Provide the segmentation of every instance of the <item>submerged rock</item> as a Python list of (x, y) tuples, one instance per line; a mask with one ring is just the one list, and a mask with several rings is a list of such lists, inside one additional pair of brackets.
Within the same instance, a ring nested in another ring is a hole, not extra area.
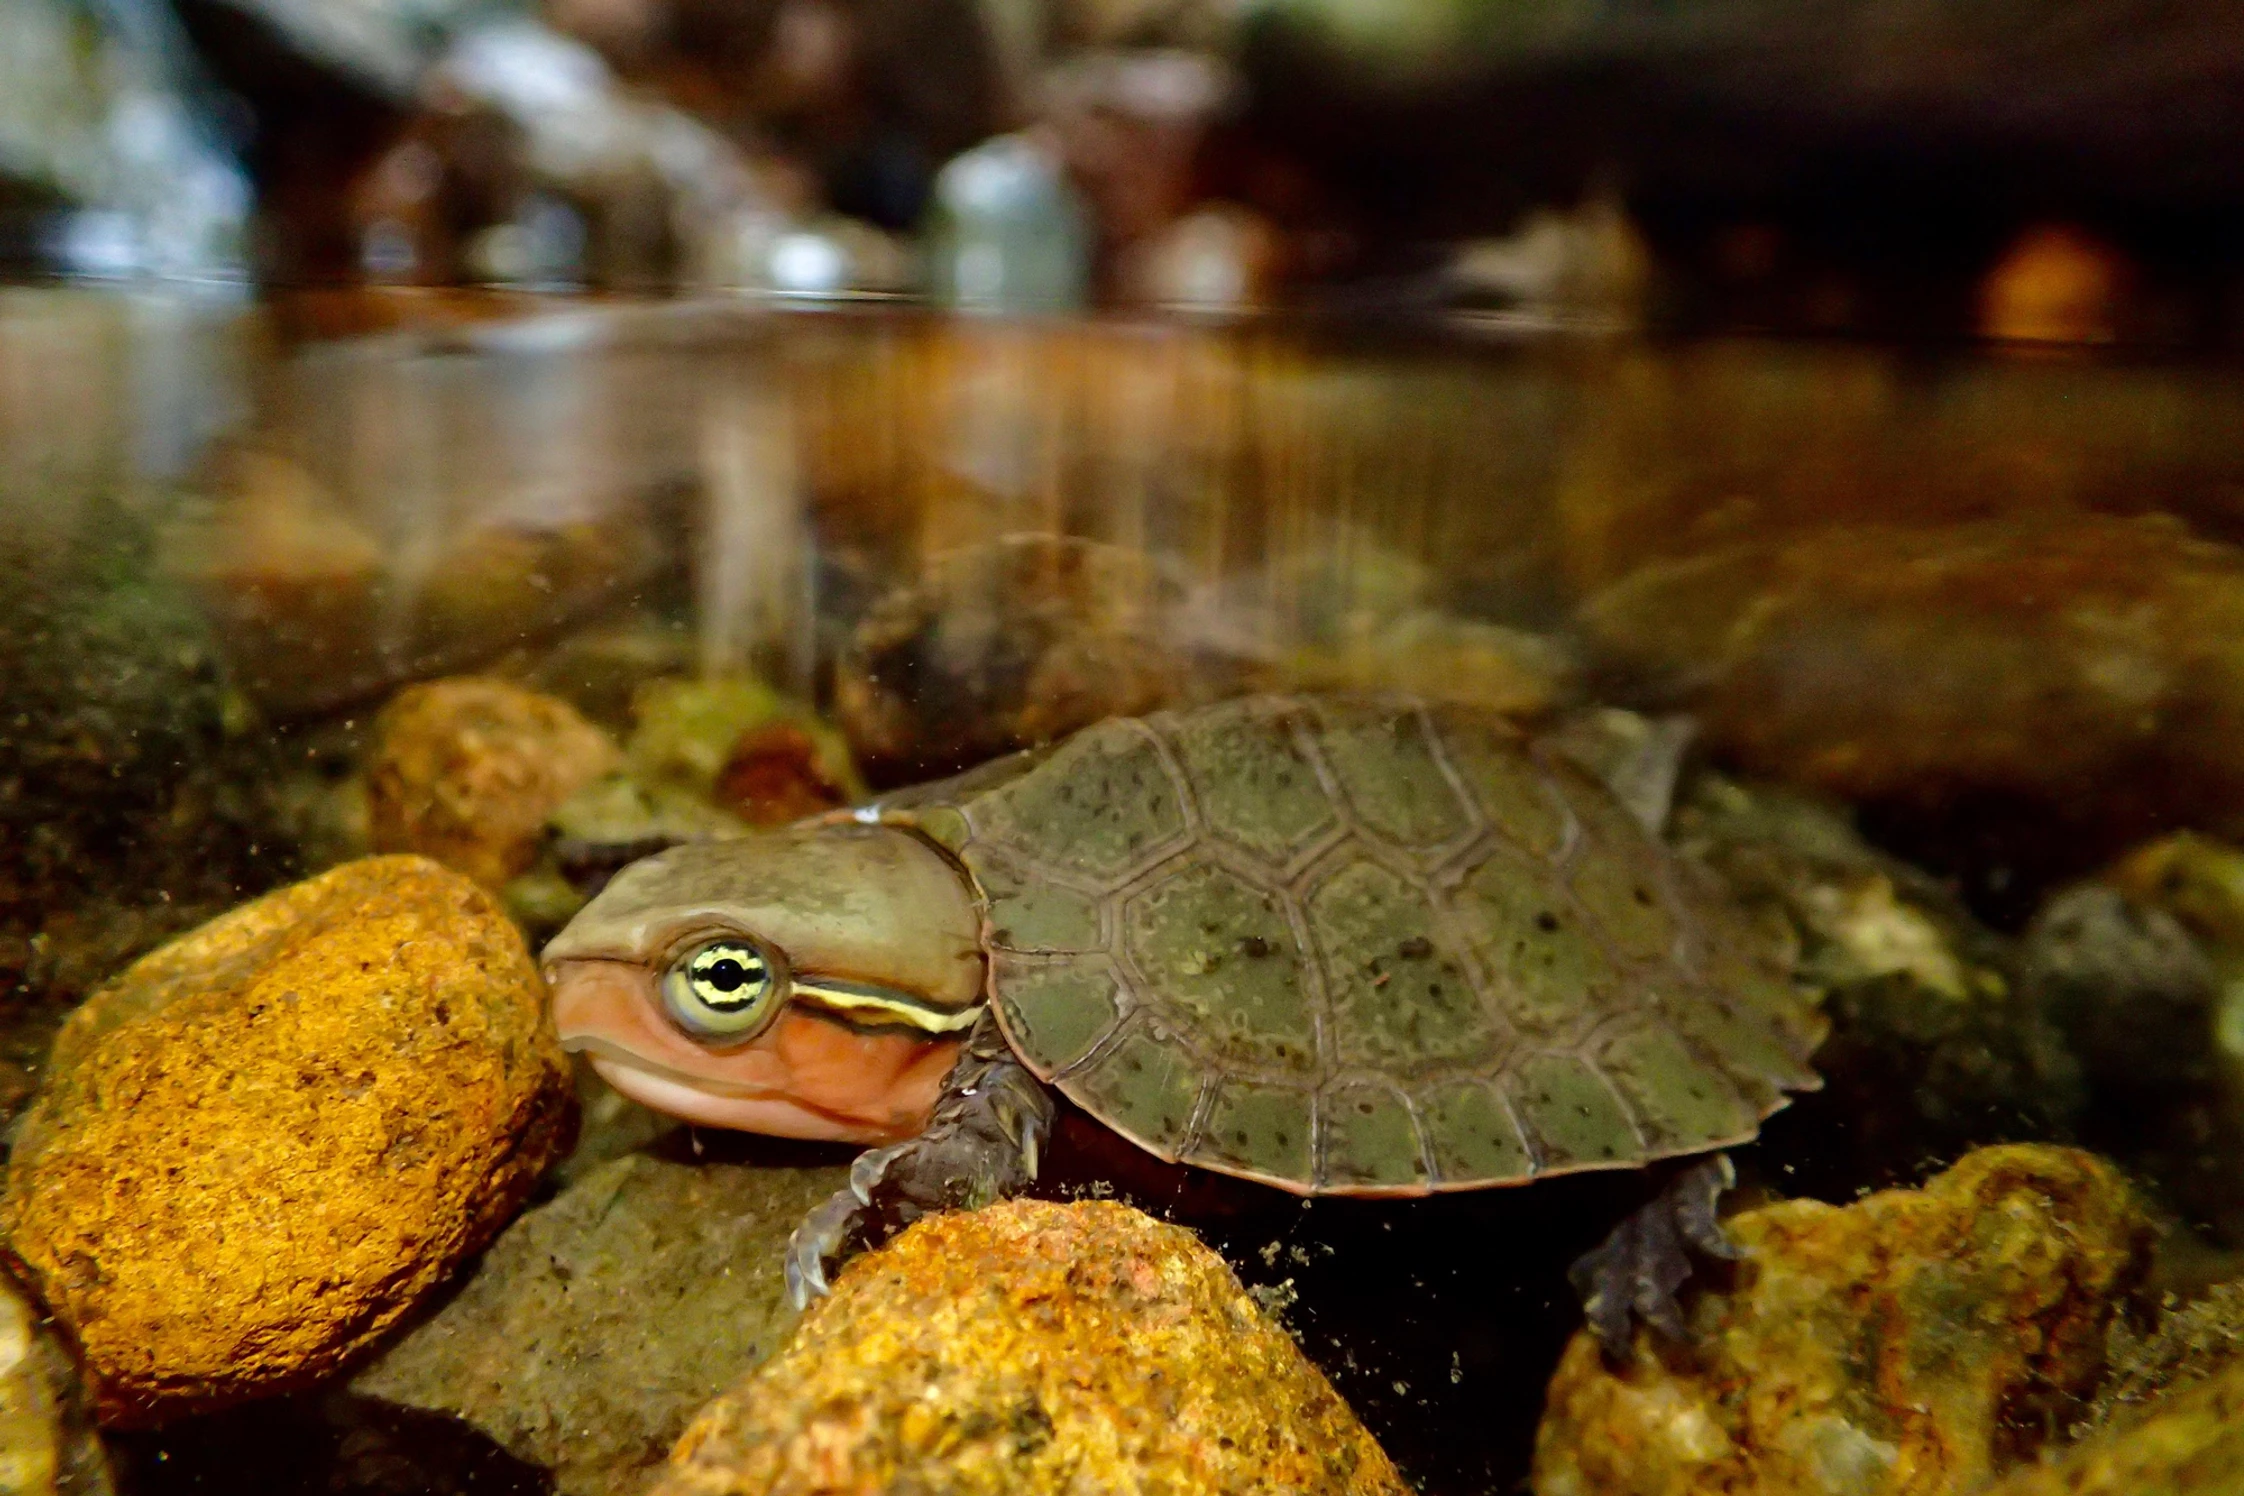
[(2054, 1460), (2017, 1472), (1985, 1491), (1982, 1496), (2222, 1496), (2244, 1489), (2244, 1364), (2212, 1378), (2175, 1390), (2139, 1414), (2092, 1435)]
[(1422, 606), (1386, 613), (1368, 609), (1352, 611), (1335, 620), (1330, 639), (1314, 640), (1283, 657), (1267, 673), (1274, 688), (1319, 690), (1398, 690), (1528, 718), (1577, 702), (1580, 697), (1579, 664), (1565, 644), (1553, 637)]
[(2027, 977), (2055, 1022), (2067, 1031), (2097, 1085), (2136, 1093), (2176, 1086), (2202, 1086), (2210, 1080), (2213, 1067), (2210, 1021), (2217, 984), (2212, 963), (2191, 935), (2170, 915), (2105, 884), (2084, 884), (2060, 892), (2038, 912), (2025, 935)]
[(2031, 1145), (1981, 1149), (1919, 1190), (1878, 1193), (1844, 1208), (1801, 1199), (1744, 1212), (1726, 1223), (1745, 1255), (1732, 1288), (1703, 1292), (1689, 1310), (1690, 1347), (1673, 1346), (1642, 1330), (1628, 1366), (1610, 1370), (1587, 1332), (1576, 1336), (1553, 1379), (1538, 1439), (1533, 1486), (1539, 1496), (1693, 1492), (1964, 1496), (2033, 1454), (2094, 1388), (2114, 1310), (2147, 1270), (2151, 1229), (2122, 1178), (2108, 1163), (2074, 1150)]
[(2214, 882), (2196, 877), (2214, 859), (2154, 845), (2130, 858), (2106, 881), (2062, 889), (2036, 914), (2025, 935), (2027, 979), (2040, 1005), (2065, 1032), (2084, 1063), (2095, 1096), (2084, 1122), (2083, 1140), (2120, 1158), (2183, 1216), (2232, 1244), (2244, 1240), (2244, 1196), (2236, 1164), (2244, 1145), (2244, 1032), (2238, 1024), (2240, 951), (2222, 961), (2173, 910), (2207, 914)]
[(379, 717), (366, 771), (372, 836), (376, 851), (420, 853), (468, 875), (487, 888), (498, 889), (534, 861), (547, 817), (578, 789), (621, 764), (617, 745), (566, 703), (499, 680), (464, 676), (407, 688), (392, 700)]
[(2195, 538), (2171, 518), (2067, 514), (1927, 526), (1850, 525), (1648, 565), (1588, 600), (1581, 617), (1600, 662), (1629, 688), (1698, 713), (1711, 744), (1742, 767), (1852, 799), (1886, 801), (1934, 815), (1974, 800), (2029, 806), (2029, 822), (2082, 871), (2147, 828), (2184, 822), (2224, 833), (2244, 829), (2244, 762), (2235, 753), (2244, 706), (2244, 550)]
[(568, 1067), (545, 1017), (542, 986), (519, 933), (476, 885), (419, 857), (378, 857), (349, 864), (246, 905), (144, 957), (75, 1013), (56, 1040), (41, 1093), (19, 1127), (0, 1210), (9, 1245), (85, 1356), (100, 1419), (126, 1424), (289, 1390), (333, 1371), (392, 1326), (512, 1215), (566, 1141), (573, 1115)]
[(2198, 1300), (2169, 1305), (2149, 1331), (2138, 1330), (2123, 1320), (2115, 1324), (2108, 1349), (2109, 1372), (2096, 1397), (2089, 1423), (2104, 1426), (2156, 1401), (2164, 1393), (2244, 1363), (2244, 1281), (2219, 1284)]
[(742, 836), (754, 827), (781, 824), (858, 800), (866, 793), (842, 736), (800, 704), (750, 676), (705, 679), (666, 678), (640, 681), (632, 695), (633, 728), (623, 751), (622, 767), (586, 781), (550, 811), (532, 864), (504, 888), (508, 907), (525, 926), (541, 937), (554, 933), (623, 866), (679, 843)]
[[(617, 1496), (638, 1491), (698, 1408), (777, 1349), (794, 1317), (785, 1304), (781, 1267), (787, 1238), (804, 1215), (847, 1181), (843, 1165), (688, 1163), (636, 1154), (596, 1165), (551, 1202), (525, 1214), (496, 1242), (460, 1294), (353, 1380), (350, 1391), (361, 1397), (460, 1418), (523, 1460), (552, 1470), (561, 1496)], [(762, 1154), (799, 1160), (807, 1151), (769, 1145)]]
[(903, 783), (953, 773), (1004, 753), (1055, 740), (1106, 717), (1139, 715), (1194, 699), (1198, 664), (1177, 640), (1175, 621), (1186, 600), (1184, 586), (1141, 553), (1096, 541), (1036, 534), (958, 548), (930, 558), (919, 581), (890, 593), (869, 610), (845, 645), (836, 667), (835, 710), (839, 723), (876, 783)]
[(52, 909), (89, 896), (133, 902), (193, 901), (253, 880), (279, 838), (257, 788), (272, 770), (245, 703), (232, 688), (211, 630), (186, 590), (155, 573), (153, 525), (146, 514), (119, 499), (89, 504), (69, 534), (38, 533), (15, 511), (0, 530), (0, 693), (8, 702), (8, 720), (0, 729), (0, 908), (11, 925), (20, 907)]
[[(634, 727), (625, 751), (631, 775), (650, 791), (676, 789), (761, 825), (771, 823), (749, 814), (758, 809), (756, 759), (790, 732), (799, 761), (800, 790), (816, 793), (823, 806), (859, 798), (864, 791), (843, 737), (800, 704), (753, 677), (735, 676), (701, 680), (672, 679), (644, 682), (633, 696)], [(771, 811), (769, 796), (786, 790), (765, 776), (763, 810)]]
[(931, 1216), (847, 1270), (782, 1353), (704, 1410), (679, 1443), (656, 1496), (918, 1490), (1007, 1493), (1185, 1490), (1398, 1493), (1407, 1489), (1384, 1453), (1290, 1338), (1259, 1310), (1221, 1261), (1188, 1233), (1114, 1203), (1015, 1201), (974, 1212)]
[(2064, 1135), (2087, 1099), (2079, 1062), (2022, 973), (2017, 944), (1980, 924), (1949, 889), (1918, 869), (1869, 846), (1843, 808), (1818, 796), (1704, 772), (1687, 780), (1674, 811), (1672, 837), (1679, 850), (1712, 868), (1747, 909), (1793, 952), (1797, 979), (1820, 991), (1833, 1029), (1815, 1059), (1826, 1089), (1803, 1099), (1757, 1152), (1783, 1169), (1792, 1186), (1837, 1193), (1907, 1177), (1928, 1157), (1953, 1157), (1970, 1146)]
[(10, 1279), (0, 1275), (0, 1488), (13, 1496), (109, 1496), (114, 1487), (107, 1457), (86, 1416), (77, 1370), (71, 1357), (37, 1307)]

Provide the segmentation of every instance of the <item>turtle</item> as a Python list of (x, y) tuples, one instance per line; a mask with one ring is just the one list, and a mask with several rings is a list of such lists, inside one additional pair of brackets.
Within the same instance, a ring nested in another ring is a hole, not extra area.
[(798, 1305), (826, 1291), (830, 1269), (857, 1245), (926, 1211), (982, 1204), (1030, 1187), (1055, 1118), (1053, 1091), (1148, 1154), (1296, 1193), (1411, 1197), (1679, 1160), (1667, 1188), (1575, 1267), (1592, 1327), (1610, 1350), (1627, 1345), (1636, 1318), (1680, 1334), (1676, 1292), (1692, 1270), (1689, 1250), (1732, 1256), (1715, 1216), (1733, 1147), (1817, 1078), (1810, 1060), (1825, 1026), (1812, 999), (1707, 873), (1671, 854), (1613, 792), (1553, 744), (1486, 710), (1378, 693), (1253, 696), (1094, 724), (1055, 744), (777, 831), (679, 846), (625, 867), (543, 951), (559, 1035), (626, 1096), (703, 1124), (865, 1143), (845, 1188), (803, 1221), (788, 1247), (787, 1285)]

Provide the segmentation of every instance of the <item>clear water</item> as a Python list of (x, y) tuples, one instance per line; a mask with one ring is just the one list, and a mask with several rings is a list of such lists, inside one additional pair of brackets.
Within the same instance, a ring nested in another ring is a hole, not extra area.
[[(1487, 627), (1470, 659), (1541, 668), (1556, 701), (1590, 690), (1568, 628), (1577, 602), (1651, 562), (1832, 524), (2171, 512), (2210, 539), (2244, 539), (2244, 372), (2224, 366), (1835, 343), (1409, 339), (1306, 327), (952, 322), (877, 312), (776, 313), (743, 303), (634, 305), (359, 298), (270, 306), (24, 290), (0, 295), (0, 536), (21, 618), (68, 615), (101, 649), (60, 661), (36, 630), (0, 642), (20, 714), (5, 744), (16, 828), (48, 818), (54, 855), (17, 859), (0, 894), (0, 968), (17, 986), (0, 1072), (10, 1108), (29, 1094), (45, 1035), (73, 999), (135, 952), (207, 911), (318, 866), (329, 850), (311, 813), (278, 838), (247, 802), (268, 781), (303, 799), (346, 775), (369, 713), (402, 682), (474, 669), (566, 682), (597, 705), (605, 672), (753, 673), (810, 701), (831, 701), (837, 660), (869, 613), (945, 554), (1019, 535), (1077, 536), (1147, 560), (1139, 603), (1174, 647), (1310, 678), (1423, 685), (1460, 620)], [(1536, 1189), (1394, 1213), (1345, 1203), (1226, 1206), (1209, 1225), (1250, 1280), (1298, 1279), (1302, 1338), (1427, 1489), (1477, 1489), (1518, 1475), (1540, 1381), (1571, 1314), (1555, 1275), (1614, 1204)], [(2007, 838), (1999, 818), (1963, 826), (1896, 820), (1892, 839), (1956, 878), (1992, 920), (2016, 924), (2040, 890), (2117, 847)], [(226, 1423), (130, 1441), (128, 1465), (151, 1490), (195, 1484), (229, 1440)], [(100, 767), (107, 779), (45, 779), (63, 723), (141, 734), (129, 711), (148, 711), (153, 757)], [(188, 780), (217, 828), (183, 850), (156, 821)], [(275, 1446), (292, 1482), (328, 1479), (318, 1433)], [(1468, 1302), (1480, 1329), (1461, 1343), (1447, 1331)], [(46, 803), (18, 789), (92, 785)]]

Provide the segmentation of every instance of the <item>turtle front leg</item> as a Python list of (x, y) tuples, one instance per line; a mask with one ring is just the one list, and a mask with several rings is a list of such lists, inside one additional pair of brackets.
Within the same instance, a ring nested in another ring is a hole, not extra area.
[(828, 1291), (828, 1269), (931, 1211), (973, 1208), (1020, 1193), (1036, 1180), (1042, 1147), (1053, 1125), (1054, 1105), (1043, 1085), (1015, 1058), (990, 1011), (983, 1012), (946, 1080), (926, 1128), (912, 1139), (862, 1152), (852, 1164), (849, 1184), (806, 1217), (790, 1239), (784, 1272), (790, 1301), (798, 1310)]
[(1693, 1273), (1691, 1250), (1716, 1259), (1735, 1260), (1742, 1254), (1722, 1230), (1716, 1212), (1721, 1195), (1736, 1182), (1734, 1168), (1726, 1154), (1715, 1154), (1684, 1169), (1654, 1199), (1617, 1226), (1599, 1246), (1575, 1261), (1568, 1276), (1584, 1304), (1585, 1316), (1608, 1361), (1618, 1363), (1628, 1356), (1635, 1323), (1640, 1320), (1676, 1341), (1688, 1338), (1676, 1294)]

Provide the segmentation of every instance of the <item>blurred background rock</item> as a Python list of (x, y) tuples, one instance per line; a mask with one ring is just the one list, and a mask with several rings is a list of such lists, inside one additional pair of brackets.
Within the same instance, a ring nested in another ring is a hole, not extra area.
[(2196, 346), (2244, 337), (2244, 33), (2205, 0), (1975, 4), (1954, 0), (1393, 0), (542, 0), (0, 0), (0, 255), (16, 267), (94, 275), (630, 289), (727, 286), (816, 295), (956, 289), (956, 264), (918, 264), (916, 239), (958, 219), (930, 213), (945, 162), (1017, 136), (1066, 181), (1012, 211), (1085, 215), (1083, 283), (1094, 302), (1224, 310), (1305, 302), (1384, 311), (1433, 306), (1707, 327)]

